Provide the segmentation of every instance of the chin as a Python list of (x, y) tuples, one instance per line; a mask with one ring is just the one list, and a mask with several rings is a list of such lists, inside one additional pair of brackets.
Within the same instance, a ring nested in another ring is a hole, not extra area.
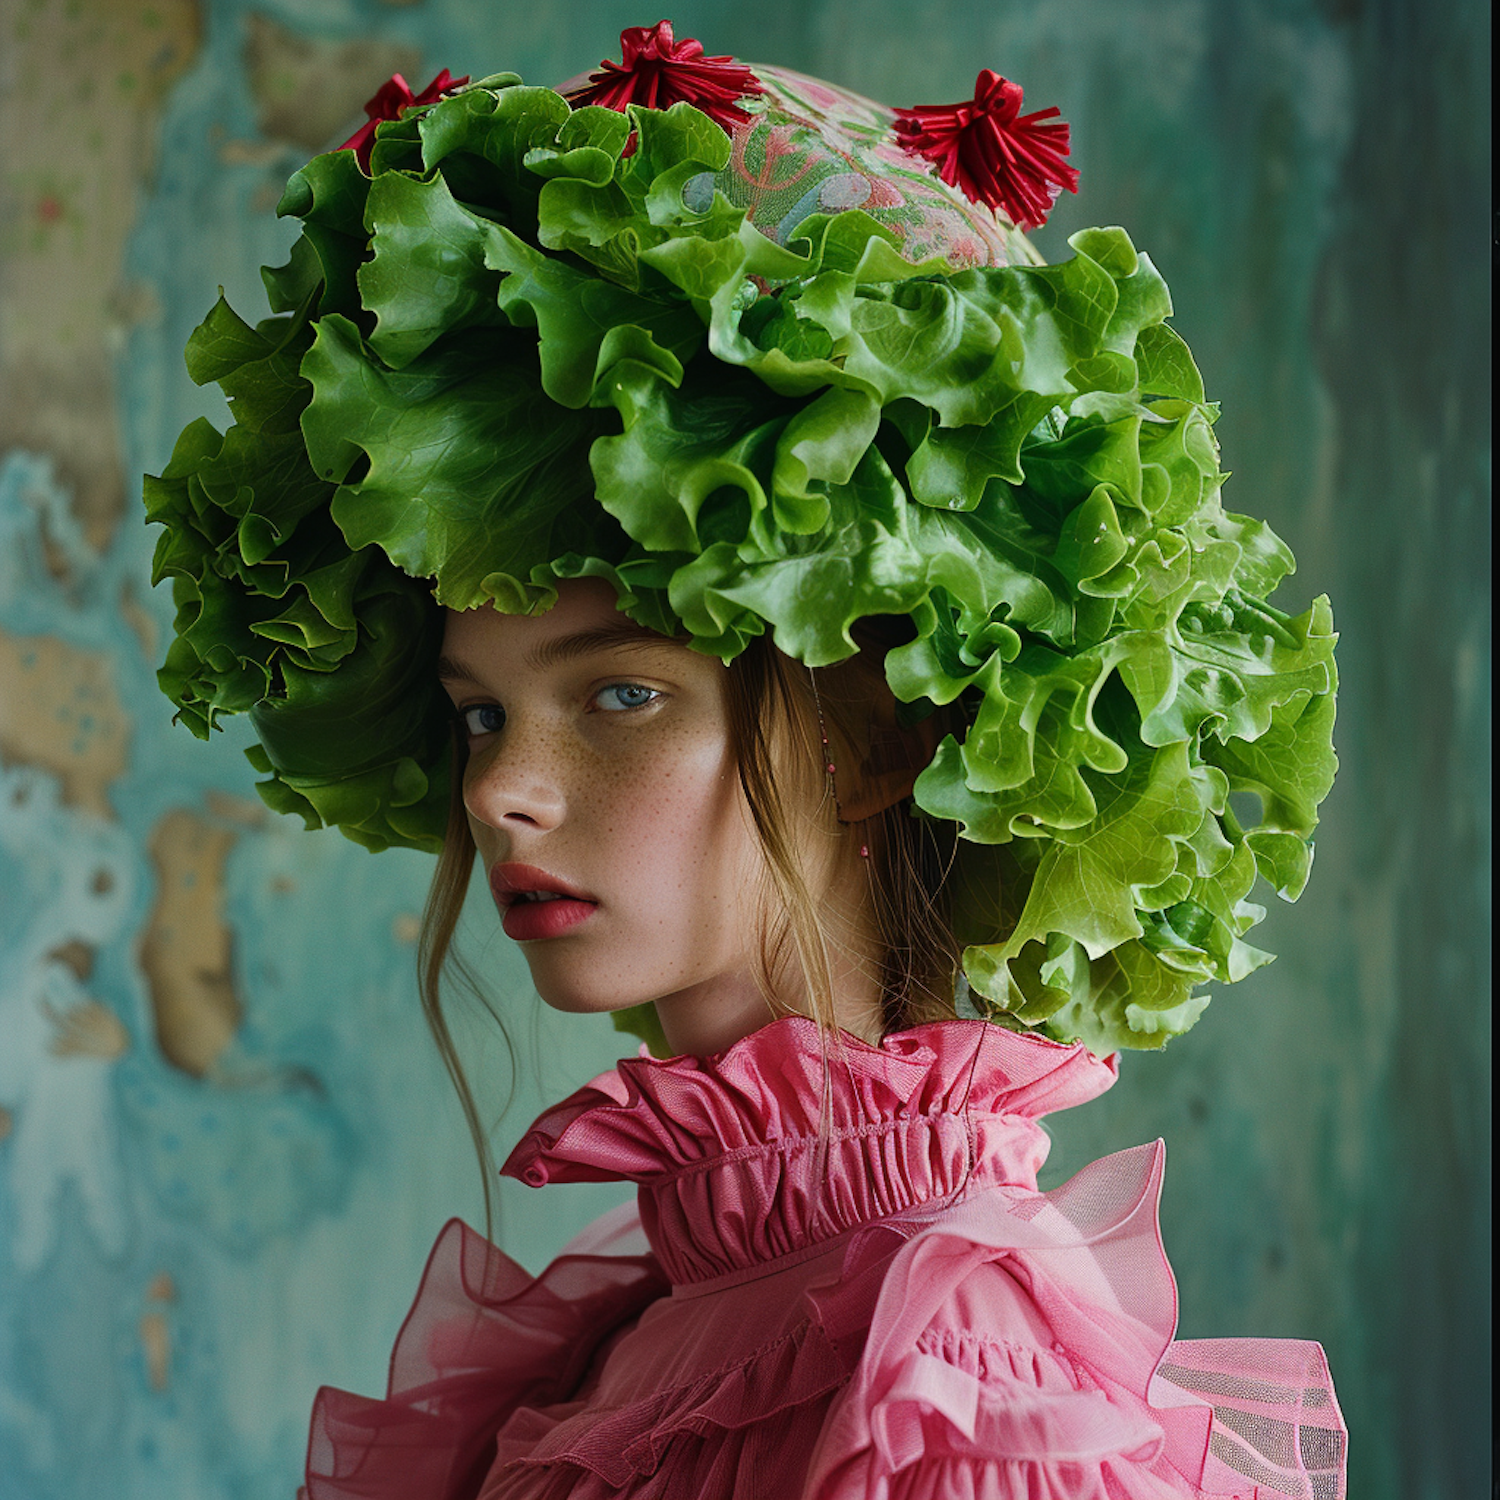
[(572, 991), (558, 992), (537, 987), (538, 993), (545, 1004), (550, 1008), (561, 1013), (582, 1015), (605, 1014), (626, 1010), (650, 1000), (650, 996), (620, 998), (618, 992), (607, 996)]
[(567, 1014), (599, 1014), (620, 1011), (655, 999), (659, 991), (634, 984), (617, 982), (603, 989), (598, 983), (575, 982), (566, 976), (538, 972), (539, 966), (531, 965), (531, 974), (533, 985), (542, 1001), (551, 1009)]

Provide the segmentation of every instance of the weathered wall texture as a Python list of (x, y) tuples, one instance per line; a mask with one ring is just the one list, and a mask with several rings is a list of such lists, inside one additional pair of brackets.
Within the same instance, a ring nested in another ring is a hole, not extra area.
[[(620, 27), (658, 19), (619, 0), (123, 0), (7, 0), (0, 21), (0, 658), (0, 1500), (207, 1499), (291, 1493), (312, 1391), (323, 1381), (373, 1391), (427, 1246), (446, 1214), (478, 1209), (467, 1140), (418, 1018), (410, 969), (426, 865), (275, 823), (253, 798), (235, 734), (206, 750), (171, 728), (152, 679), (170, 608), (145, 588), (150, 556), (133, 476), (164, 463), (177, 428), (217, 402), (187, 385), (179, 350), (221, 283), (244, 311), (259, 305), (258, 263), (280, 259), (288, 236), (269, 214), (286, 174), (357, 121), (360, 103), (387, 75), (513, 69), (551, 83), (611, 52)], [(789, 0), (683, 0), (673, 19), (712, 50), (778, 61), (901, 103), (960, 98), (991, 64), (1072, 120), (1083, 188), (1039, 238), (1054, 257), (1082, 224), (1122, 222), (1164, 271), (1222, 417), (1232, 505), (1270, 518), (1300, 557), (1287, 608), (1327, 589), (1342, 625), (1341, 780), (1328, 802), (1310, 893), (1268, 924), (1281, 961), (1216, 1002), (1200, 1028), (1161, 1056), (1129, 1057), (1113, 1095), (1056, 1123), (1052, 1182), (1099, 1154), (1161, 1134), (1171, 1148), (1163, 1227), (1181, 1281), (1183, 1334), (1300, 1334), (1326, 1343), (1353, 1436), (1351, 1494), (1362, 1500), (1455, 1500), (1482, 1492), (1489, 1426), (1488, 567), (1488, 12), (1475, 0), (1430, 7), (1408, 0)], [(476, 916), (472, 947), (510, 997), (523, 1059), (518, 1097), (499, 1139), (617, 1055), (608, 1027), (534, 1017), (523, 975)], [(502, 1239), (533, 1265), (616, 1193), (506, 1187)]]

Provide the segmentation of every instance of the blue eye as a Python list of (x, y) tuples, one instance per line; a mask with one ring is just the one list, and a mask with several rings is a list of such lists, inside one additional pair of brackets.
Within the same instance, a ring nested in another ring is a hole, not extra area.
[(600, 690), (595, 700), (599, 708), (607, 712), (617, 712), (643, 708), (661, 696), (656, 690), (637, 684), (619, 683), (610, 685)]
[(461, 716), (467, 735), (474, 737), (498, 732), (505, 724), (505, 711), (496, 704), (487, 704), (469, 708), (462, 712)]

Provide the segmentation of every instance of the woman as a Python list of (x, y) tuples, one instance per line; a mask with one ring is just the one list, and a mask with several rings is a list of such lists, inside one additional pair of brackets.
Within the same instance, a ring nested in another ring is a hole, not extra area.
[(1041, 267), (1022, 234), (1074, 180), (1055, 110), (1020, 116), (1020, 89), (986, 71), (968, 105), (893, 112), (796, 75), (708, 56), (662, 24), (623, 36), (623, 60), (556, 94), (506, 76), (381, 91), (369, 131), (297, 173), (281, 206), (305, 225), (289, 265), (266, 275), (277, 317), (251, 330), (221, 303), (189, 344), (189, 369), (235, 399), (230, 434), (194, 423), (148, 497), (182, 612), (161, 681), (193, 728), (248, 708), (267, 800), (379, 848), (393, 841), (441, 850), (423, 951), (427, 1010), (484, 1145), (438, 1003), (448, 947), (475, 854), (544, 1001), (565, 1010), (618, 1012), (654, 1044), (537, 1120), (503, 1168), (528, 1183), (623, 1178), (640, 1184), (639, 1214), (608, 1215), (535, 1280), (459, 1224), (442, 1234), (379, 1403), (325, 1390), (313, 1418), (309, 1497), (795, 1496), (1341, 1496), (1344, 1434), (1320, 1349), (1295, 1340), (1172, 1342), (1176, 1295), (1155, 1227), (1161, 1145), (1112, 1156), (1041, 1195), (1042, 1115), (1108, 1088), (1119, 1046), (1158, 1046), (1202, 1014), (1201, 983), (1236, 980), (1267, 957), (1244, 942), (1257, 872), (1293, 898), (1306, 878), (1315, 810), (1332, 776), (1333, 637), (1325, 600), (1294, 620), (1264, 602), (1292, 559), (1264, 524), (1222, 511), (1212, 417), (1159, 276), (1119, 230), (1083, 232), (1066, 264)]

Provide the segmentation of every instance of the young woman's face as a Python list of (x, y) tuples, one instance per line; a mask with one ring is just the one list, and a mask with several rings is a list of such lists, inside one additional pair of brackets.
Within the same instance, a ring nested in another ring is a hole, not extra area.
[(763, 856), (746, 808), (730, 740), (724, 664), (667, 638), (643, 632), (617, 610), (613, 589), (600, 579), (561, 582), (557, 606), (536, 617), (506, 615), (489, 608), (448, 614), (440, 674), (467, 731), (469, 754), (463, 793), (473, 835), (507, 934), (520, 943), (541, 998), (561, 1010), (596, 1013), (655, 1000), (673, 1051), (718, 1051), (770, 1018), (756, 978), (760, 949)]

